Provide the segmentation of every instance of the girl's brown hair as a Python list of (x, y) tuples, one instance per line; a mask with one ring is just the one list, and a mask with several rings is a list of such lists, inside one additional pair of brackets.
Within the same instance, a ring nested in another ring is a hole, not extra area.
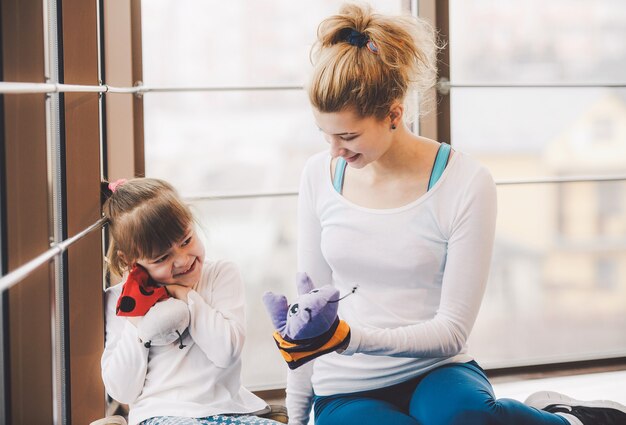
[[(339, 13), (323, 20), (318, 29), (318, 39), (311, 52), (311, 59), (315, 68), (307, 92), (313, 106), (321, 112), (336, 112), (350, 108), (361, 117), (374, 116), (381, 120), (388, 114), (393, 103), (397, 101), (403, 102), (411, 91), (424, 94), (427, 89), (433, 87), (436, 80), (436, 55), (438, 47), (434, 30), (427, 22), (408, 15), (398, 16), (387, 16), (373, 13), (371, 7), (366, 5), (347, 4), (342, 7)], [(355, 46), (346, 41), (345, 36), (352, 29), (358, 31), (374, 43), (379, 53), (374, 53), (368, 48)]]
[(103, 214), (108, 219), (110, 241), (107, 255), (109, 270), (120, 276), (126, 271), (139, 259), (145, 258), (152, 259), (171, 248), (173, 244), (181, 241), (185, 236), (193, 222), (193, 217), (189, 208), (180, 199), (174, 188), (168, 183), (162, 180), (150, 178), (136, 178), (119, 185), (116, 189), (104, 203), (103, 208)]

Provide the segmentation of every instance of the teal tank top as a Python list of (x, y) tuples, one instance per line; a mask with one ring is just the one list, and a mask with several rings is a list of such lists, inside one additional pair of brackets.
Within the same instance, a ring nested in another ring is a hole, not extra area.
[[(429, 180), (428, 189), (429, 190), (435, 185), (443, 173), (448, 163), (451, 149), (450, 145), (446, 143), (441, 143), (436, 156)], [(343, 184), (347, 162), (341, 157), (339, 157), (336, 163), (335, 171), (333, 181), (333, 186), (338, 193), (342, 193)]]

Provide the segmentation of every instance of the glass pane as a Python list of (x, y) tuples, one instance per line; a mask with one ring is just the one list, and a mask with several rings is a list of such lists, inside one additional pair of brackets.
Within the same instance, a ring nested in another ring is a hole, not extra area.
[(495, 249), (486, 297), (470, 340), (470, 351), (485, 367), (521, 365), (626, 355), (626, 227), (626, 181), (509, 186), (498, 186), (498, 218)]
[(550, 89), (546, 88), (536, 89), (495, 88), (485, 89), (456, 88), (451, 93), (451, 126), (453, 145), (460, 150), (471, 154), (489, 167), (496, 179), (525, 178), (550, 176), (626, 174), (626, 89)]
[(246, 287), (247, 336), (242, 358), (242, 374), (244, 385), (254, 390), (285, 387), (287, 368), (272, 339), (273, 327), (261, 299), (265, 291), (270, 291), (280, 294), (285, 294), (289, 300), (295, 298), (297, 197), (288, 197), (233, 200), (225, 200), (195, 201), (192, 207), (202, 226), (205, 235), (207, 257), (211, 259), (226, 259), (232, 261), (238, 266)]
[[(314, 123), (304, 90), (287, 91), (245, 91), (198, 93), (147, 93), (144, 97), (144, 116), (146, 171), (147, 176), (163, 178), (173, 183), (184, 196), (202, 193), (296, 191), (305, 159), (327, 146)], [(319, 22), (339, 9), (344, 0), (327, 0), (312, 2), (297, 2), (282, 0), (247, 2), (150, 0), (142, 3), (143, 65), (144, 84), (154, 86), (202, 86), (303, 85), (311, 68), (309, 53)], [(272, 340), (272, 326), (260, 300), (264, 291), (271, 290), (293, 299), (295, 270), (296, 197), (194, 202), (193, 207), (205, 229), (208, 258), (224, 258), (235, 262), (241, 270), (247, 290), (248, 335), (243, 355), (243, 381), (252, 389), (285, 387), (286, 367)], [(385, 13), (399, 13), (405, 1), (370, 1), (375, 10)]]
[(248, 193), (287, 190), (292, 191), (297, 190), (301, 171), (307, 157), (328, 147), (314, 123), (305, 93), (301, 89), (296, 91), (185, 93), (151, 94), (145, 97), (145, 137), (146, 175), (163, 178), (171, 182), (184, 194), (227, 192), (244, 192)]
[[(626, 246), (626, 182), (591, 182), (585, 183), (514, 185), (498, 185), (498, 223), (491, 273), (483, 305), (470, 340), (470, 353), (487, 367), (499, 367), (610, 356), (626, 355)], [(193, 208), (204, 225), (209, 258), (229, 258), (239, 266), (246, 284), (248, 337), (243, 356), (243, 374), (245, 385), (258, 389), (281, 387), (286, 380), (286, 368), (271, 338), (272, 326), (260, 299), (266, 290), (285, 294), (290, 300), (295, 295), (293, 282), (296, 262), (296, 197), (218, 201), (196, 201)], [(543, 208), (528, 208), (539, 204)]]
[[(306, 2), (284, 0), (244, 1), (190, 0), (151, 0), (142, 2), (143, 74), (145, 84), (166, 86), (236, 86), (259, 85), (302, 85), (310, 69), (309, 50), (316, 37), (317, 26), (321, 20), (339, 10), (344, 0), (321, 0)], [(376, 0), (368, 2), (380, 13), (400, 13), (403, 1)]]
[(489, 0), (450, 0), (450, 44), (451, 80), (456, 83), (605, 83), (626, 83), (626, 3), (622, 0), (553, 0), (549, 1), (537, 0), (518, 1), (514, 0), (497, 1)]

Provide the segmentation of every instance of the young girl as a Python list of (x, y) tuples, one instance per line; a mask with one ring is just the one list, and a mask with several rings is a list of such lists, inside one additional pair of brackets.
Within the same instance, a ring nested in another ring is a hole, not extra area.
[(496, 188), (488, 170), (464, 153), (450, 150), (449, 146), (411, 133), (405, 124), (405, 101), (416, 84), (428, 86), (434, 79), (434, 35), (426, 24), (407, 16), (392, 17), (373, 14), (369, 8), (350, 5), (321, 23), (313, 56), (314, 69), (308, 92), (316, 122), (330, 146), (330, 152), (317, 154), (308, 161), (303, 172), (299, 195), (298, 270), (305, 272), (319, 285), (331, 283), (347, 294), (355, 284), (360, 290), (339, 304), (339, 316), (351, 326), (351, 338), (346, 347), (288, 373), (287, 404), (291, 424), (306, 424), (313, 403), (316, 425), (348, 424), (441, 425), (501, 424), (506, 425), (557, 425), (626, 424), (626, 408), (615, 403), (582, 403), (554, 393), (540, 393), (527, 400), (533, 407), (509, 399), (496, 400), (491, 386), (482, 369), (467, 352), (466, 343), (479, 310), (487, 280), (495, 231), (496, 209)]
[(156, 179), (138, 178), (127, 181), (118, 181), (109, 185), (112, 192), (103, 207), (105, 217), (109, 220), (110, 242), (108, 257), (110, 271), (120, 275), (141, 275), (136, 272), (142, 267), (156, 284), (148, 293), (159, 289), (156, 285), (164, 287), (169, 295), (186, 303), (190, 318), (188, 332), (183, 332), (180, 339), (167, 345), (151, 346), (139, 340), (137, 326), (141, 317), (126, 317), (115, 314), (117, 306), (127, 309), (126, 303), (118, 303), (124, 284), (116, 285), (106, 290), (106, 343), (101, 363), (103, 380), (108, 394), (120, 402), (130, 404), (129, 423), (146, 425), (161, 424), (249, 424), (270, 425), (278, 422), (256, 417), (252, 414), (266, 409), (266, 403), (241, 386), (240, 377), (241, 363), (240, 356), (245, 339), (244, 290), (240, 275), (232, 263), (206, 260), (204, 246), (196, 234), (191, 212), (168, 183)]

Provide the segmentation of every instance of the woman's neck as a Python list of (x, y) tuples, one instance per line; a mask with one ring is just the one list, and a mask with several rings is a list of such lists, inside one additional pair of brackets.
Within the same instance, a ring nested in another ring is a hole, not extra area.
[(395, 130), (395, 135), (390, 147), (378, 160), (370, 164), (370, 170), (373, 178), (383, 178), (391, 175), (414, 174), (416, 170), (416, 164), (423, 162), (426, 158), (430, 159), (431, 153), (437, 142), (423, 137), (417, 136), (410, 132), (406, 125), (403, 124)]

